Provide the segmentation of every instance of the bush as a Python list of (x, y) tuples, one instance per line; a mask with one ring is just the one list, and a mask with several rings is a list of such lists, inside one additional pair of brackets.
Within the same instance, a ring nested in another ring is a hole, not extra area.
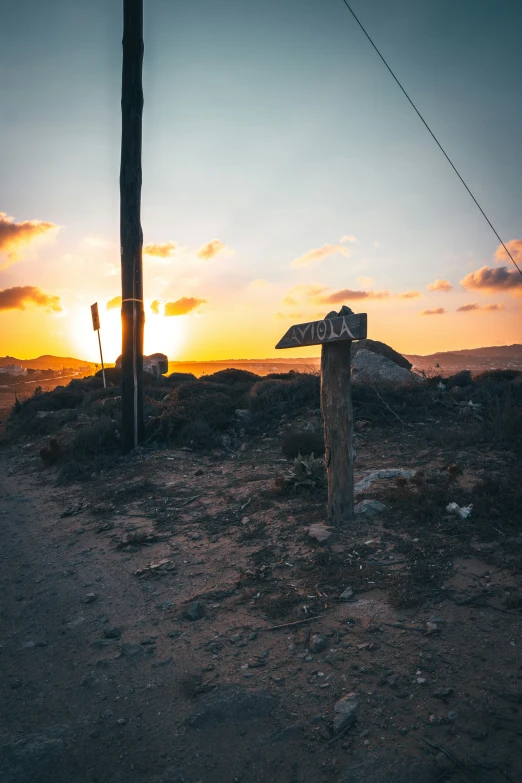
[(281, 449), (283, 454), (290, 459), (294, 459), (299, 455), (307, 456), (313, 453), (317, 456), (323, 456), (325, 447), (324, 440), (324, 434), (321, 432), (307, 431), (308, 430), (300, 431), (297, 430), (289, 433), (283, 440)]
[(95, 422), (90, 426), (86, 426), (77, 432), (69, 447), (69, 454), (73, 459), (81, 461), (89, 460), (103, 453), (112, 453), (119, 449), (120, 436), (115, 421), (106, 415), (102, 415), (99, 420)]
[(167, 381), (169, 385), (177, 385), (189, 381), (196, 381), (197, 379), (195, 375), (191, 373), (173, 372), (168, 376)]
[(210, 382), (226, 384), (226, 385), (247, 384), (251, 386), (255, 382), (260, 380), (261, 376), (249, 371), (235, 368), (229, 368), (215, 372), (211, 375), (205, 376), (205, 380)]
[(275, 418), (289, 411), (296, 412), (304, 408), (318, 408), (320, 404), (320, 377), (314, 374), (297, 374), (291, 379), (286, 381), (274, 379), (263, 380), (253, 385), (250, 394), (250, 405), (252, 412), (260, 418)]

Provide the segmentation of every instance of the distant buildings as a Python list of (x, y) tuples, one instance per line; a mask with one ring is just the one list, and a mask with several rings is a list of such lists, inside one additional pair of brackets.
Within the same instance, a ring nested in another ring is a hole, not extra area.
[(27, 375), (27, 370), (20, 365), (9, 364), (0, 368), (0, 374), (5, 374), (11, 376), (23, 376)]

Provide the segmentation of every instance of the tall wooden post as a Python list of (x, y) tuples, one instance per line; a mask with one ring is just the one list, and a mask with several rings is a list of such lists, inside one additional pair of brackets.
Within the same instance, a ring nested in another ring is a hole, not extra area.
[(329, 524), (339, 527), (353, 519), (354, 510), (353, 441), (353, 412), (351, 394), (351, 359), (350, 355), (351, 341), (344, 341), (321, 345), (321, 406), (324, 424), (325, 442), (325, 460), (328, 484), (328, 498), (327, 513)]
[(142, 251), (143, 239), (140, 214), (142, 175), (141, 161), (143, 96), (142, 82), (143, 42), (143, 0), (124, 0), (122, 87), (121, 107), (122, 111), (122, 128), (120, 186), (120, 218), (122, 297), (122, 370), (121, 385), (122, 407), (122, 446), (128, 451), (137, 446), (143, 438), (143, 344), (144, 322), (142, 269)]

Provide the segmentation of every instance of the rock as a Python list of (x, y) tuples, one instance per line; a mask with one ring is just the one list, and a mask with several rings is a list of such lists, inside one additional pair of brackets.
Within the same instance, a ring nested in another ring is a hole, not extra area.
[(198, 601), (193, 601), (188, 605), (187, 609), (183, 612), (183, 616), (188, 620), (195, 621), (201, 619), (205, 614), (205, 606), (202, 602)]
[(236, 409), (235, 412), (236, 418), (240, 420), (245, 420), (249, 418), (250, 416), (250, 410), (248, 409)]
[(360, 350), (368, 350), (389, 360), (396, 364), (398, 366), (407, 370), (411, 370), (412, 364), (402, 355), (386, 344), (382, 342), (369, 339), (364, 339), (352, 342), (351, 351), (352, 361)]
[(54, 779), (62, 759), (64, 748), (64, 741), (55, 734), (58, 733), (50, 730), (43, 734), (33, 734), (0, 748), (0, 780), (4, 783), (22, 783), (22, 781), (41, 781)]
[(385, 513), (388, 510), (386, 505), (374, 499), (366, 499), (356, 504), (354, 508), (354, 513), (359, 516), (368, 516), (366, 517), (374, 516)]
[(87, 593), (82, 599), (82, 603), (88, 604), (93, 602), (98, 599), (98, 595), (94, 593)]
[(104, 630), (104, 634), (105, 638), (110, 639), (117, 639), (121, 638), (122, 632), (120, 628), (114, 627), (115, 628), (106, 629)]
[(339, 600), (346, 601), (350, 600), (354, 595), (354, 591), (351, 587), (347, 587), (341, 594), (339, 597)]
[(225, 685), (203, 695), (200, 700), (197, 711), (190, 716), (186, 721), (189, 726), (200, 728), (228, 723), (246, 723), (259, 718), (268, 717), (275, 709), (278, 701), (270, 693), (263, 691), (248, 690), (238, 685)]
[(430, 760), (421, 757), (417, 758), (399, 752), (395, 749), (389, 750), (367, 750), (355, 753), (344, 771), (335, 783), (437, 783), (440, 779), (440, 768)]
[(357, 482), (354, 487), (354, 493), (357, 494), (366, 490), (376, 481), (380, 479), (397, 478), (404, 478), (408, 479), (412, 478), (416, 475), (417, 471), (413, 469), (392, 468), (394, 469), (382, 469), (370, 472), (367, 476)]
[[(156, 353), (151, 355), (143, 357), (143, 371), (150, 373), (159, 377), (168, 372), (168, 357), (164, 354), (160, 353)], [(121, 369), (122, 358), (121, 354), (117, 359), (115, 365), (116, 368)]]
[(312, 524), (308, 530), (308, 536), (316, 541), (321, 544), (326, 542), (332, 538), (336, 532), (335, 528), (327, 526), (320, 524)]
[(143, 655), (145, 651), (141, 644), (129, 642), (121, 645), (121, 651), (123, 656), (128, 657), (135, 657)]
[(334, 707), (334, 712), (333, 729), (335, 734), (337, 734), (356, 722), (356, 712), (359, 705), (354, 693), (350, 693), (337, 701)]
[(359, 348), (352, 362), (352, 380), (353, 384), (381, 385), (396, 387), (411, 386), (422, 380), (419, 376), (407, 369), (399, 366), (393, 361), (369, 350)]
[(196, 476), (200, 476), (204, 474), (204, 472), (200, 467), (199, 469), (195, 471), (194, 475)]
[(315, 653), (321, 652), (323, 650), (327, 648), (328, 642), (326, 638), (320, 634), (313, 634), (310, 639), (308, 646), (310, 652)]

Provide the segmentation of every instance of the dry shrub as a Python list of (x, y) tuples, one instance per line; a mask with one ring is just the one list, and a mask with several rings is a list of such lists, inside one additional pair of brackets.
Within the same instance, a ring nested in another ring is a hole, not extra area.
[(250, 396), (250, 407), (253, 414), (259, 419), (272, 419), (289, 412), (295, 413), (305, 408), (317, 409), (320, 404), (320, 379), (318, 375), (305, 373), (297, 373), (289, 380), (268, 379), (260, 381), (252, 386)]
[(305, 455), (315, 454), (316, 456), (320, 456), (324, 454), (324, 434), (321, 432), (317, 432), (305, 430), (301, 431), (297, 430), (287, 434), (283, 440), (281, 448), (283, 454), (289, 459), (295, 459), (298, 454)]

